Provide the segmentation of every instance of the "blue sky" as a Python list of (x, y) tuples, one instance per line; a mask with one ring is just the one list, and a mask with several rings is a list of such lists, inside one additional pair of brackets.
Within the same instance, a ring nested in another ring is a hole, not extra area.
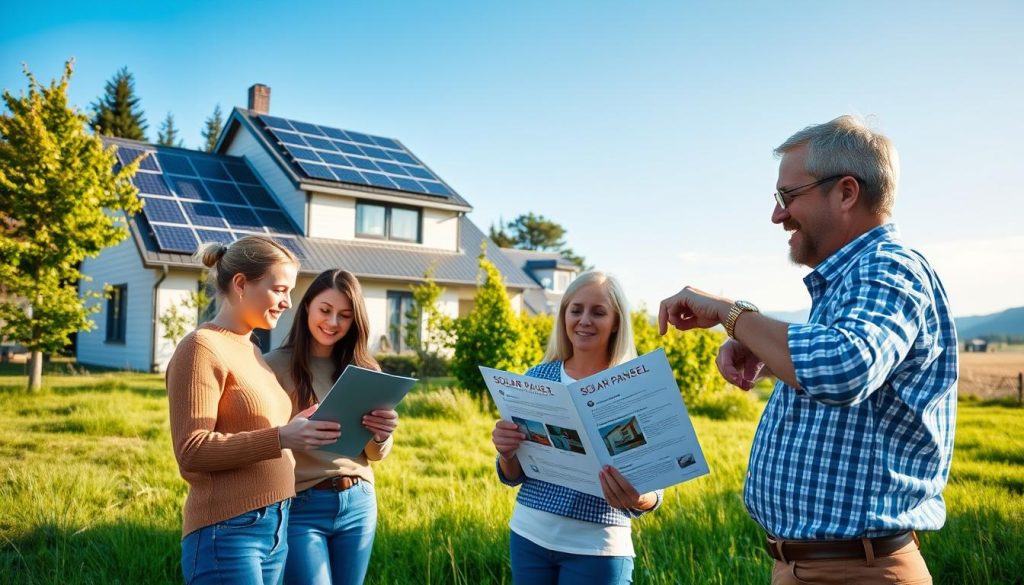
[(651, 307), (686, 284), (781, 311), (810, 305), (800, 278), (807, 271), (788, 262), (785, 233), (769, 222), (777, 164), (770, 151), (797, 129), (847, 113), (859, 114), (894, 140), (901, 154), (902, 174), (895, 217), (908, 241), (927, 255), (941, 274), (957, 315), (986, 313), (1024, 304), (1024, 202), (1021, 191), (1024, 124), (1024, 4), (1017, 2), (551, 2), (334, 2), (21, 3), (6, 6), (0, 29), (0, 87), (20, 92), (26, 85), (19, 66), (24, 61), (41, 80), (55, 77), (68, 56), (77, 58), (71, 100), (84, 109), (100, 95), (105, 81), (124, 65), (134, 74), (153, 140), (165, 113), (172, 112), (188, 146), (198, 146), (203, 121), (219, 102), (224, 110), (245, 105), (247, 88), (256, 81), (272, 86), (272, 114), (399, 138), (476, 207), (470, 217), (483, 228), (527, 211), (542, 213), (568, 227), (570, 244), (592, 264), (620, 275), (633, 302)]

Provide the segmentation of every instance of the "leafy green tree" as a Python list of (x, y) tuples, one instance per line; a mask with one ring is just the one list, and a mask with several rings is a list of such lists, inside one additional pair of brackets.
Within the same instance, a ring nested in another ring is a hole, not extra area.
[(554, 328), (554, 315), (541, 313), (534, 315), (528, 315), (524, 312), (519, 318), (524, 332), (522, 347), (524, 365), (528, 367), (541, 363), (545, 354), (549, 340)]
[(180, 147), (185, 146), (179, 136), (179, 132), (175, 124), (173, 114), (169, 112), (162, 123), (160, 131), (158, 133), (157, 144), (165, 146)]
[(104, 95), (92, 105), (95, 113), (90, 125), (99, 134), (137, 140), (146, 140), (145, 131), (147, 127), (140, 105), (140, 98), (135, 95), (135, 82), (132, 74), (128, 72), (127, 67), (122, 67), (111, 80), (106, 83)]
[(205, 150), (208, 152), (213, 152), (222, 129), (223, 125), (223, 113), (218, 103), (213, 113), (206, 119), (203, 130), (201, 134), (205, 142)]
[(141, 211), (137, 190), (130, 180), (138, 168), (137, 160), (113, 173), (116, 160), (113, 148), (105, 149), (99, 137), (87, 131), (88, 117), (68, 104), (67, 92), (73, 69), (73, 61), (67, 61), (62, 77), (44, 86), (25, 68), (29, 91), (16, 96), (5, 90), (2, 97), (9, 114), (0, 115), (0, 258), (0, 279), (7, 293), (0, 305), (0, 322), (4, 322), (4, 334), (32, 351), (28, 388), (35, 390), (41, 386), (42, 352), (56, 352), (67, 344), (69, 334), (89, 330), (94, 326), (89, 316), (100, 308), (86, 301), (90, 298), (98, 300), (99, 294), (79, 296), (76, 283), (87, 278), (79, 270), (82, 261), (127, 238), (125, 215)]
[(552, 252), (558, 252), (564, 257), (577, 265), (582, 269), (586, 269), (585, 258), (575, 253), (565, 242), (566, 229), (558, 223), (543, 216), (530, 213), (520, 215), (511, 221), (498, 226), (492, 224), (489, 230), (489, 236), (499, 247)]
[(444, 349), (452, 346), (454, 341), (454, 319), (442, 311), (438, 304), (446, 289), (437, 284), (433, 277), (433, 266), (424, 273), (424, 282), (410, 286), (413, 298), (413, 302), (408, 312), (403, 335), (407, 347), (417, 348), (418, 353), (436, 354)]
[(192, 329), (198, 325), (210, 304), (211, 299), (204, 289), (200, 289), (189, 294), (183, 302), (171, 305), (158, 319), (160, 323), (164, 328), (163, 337), (176, 346), (181, 339)]
[(486, 387), (477, 366), (482, 365), (522, 373), (527, 365), (524, 360), (523, 327), (513, 312), (500, 271), (487, 259), (482, 249), (479, 259), (480, 274), (478, 278), (479, 284), (474, 300), (474, 307), (466, 317), (456, 320), (454, 350), (451, 369), (461, 386), (477, 396), (486, 395)]

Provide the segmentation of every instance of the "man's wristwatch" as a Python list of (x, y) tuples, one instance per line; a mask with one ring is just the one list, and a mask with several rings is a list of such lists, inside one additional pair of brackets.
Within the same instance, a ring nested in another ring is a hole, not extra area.
[(723, 325), (729, 338), (735, 338), (735, 334), (734, 330), (736, 322), (740, 315), (746, 312), (759, 312), (759, 309), (753, 304), (747, 301), (737, 300), (734, 303)]

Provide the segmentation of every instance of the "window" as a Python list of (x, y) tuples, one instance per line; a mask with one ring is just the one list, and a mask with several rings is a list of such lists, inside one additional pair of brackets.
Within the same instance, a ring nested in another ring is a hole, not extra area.
[(125, 343), (126, 335), (126, 302), (127, 284), (112, 286), (108, 296), (106, 320), (106, 334), (105, 341), (109, 343)]
[(568, 272), (564, 271), (556, 271), (556, 285), (555, 290), (560, 291), (564, 291), (568, 287), (572, 280), (572, 274)]
[(408, 314), (412, 306), (413, 298), (411, 292), (401, 291), (387, 291), (387, 311), (388, 335), (393, 351), (397, 353), (411, 349), (405, 342), (404, 335), (406, 325), (408, 321)]
[(356, 235), (362, 237), (414, 242), (421, 242), (421, 210), (417, 209), (383, 204), (363, 202), (356, 202)]

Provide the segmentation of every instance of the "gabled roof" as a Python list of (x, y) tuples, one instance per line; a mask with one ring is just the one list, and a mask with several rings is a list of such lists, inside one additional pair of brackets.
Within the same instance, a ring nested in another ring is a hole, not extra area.
[(469, 212), (473, 207), (398, 140), (257, 113), (236, 106), (229, 118), (215, 148), (216, 152), (226, 153), (237, 132), (244, 129), (254, 137), (298, 188), (313, 190), (343, 189), (388, 197), (398, 197), (429, 206), (447, 207)]

